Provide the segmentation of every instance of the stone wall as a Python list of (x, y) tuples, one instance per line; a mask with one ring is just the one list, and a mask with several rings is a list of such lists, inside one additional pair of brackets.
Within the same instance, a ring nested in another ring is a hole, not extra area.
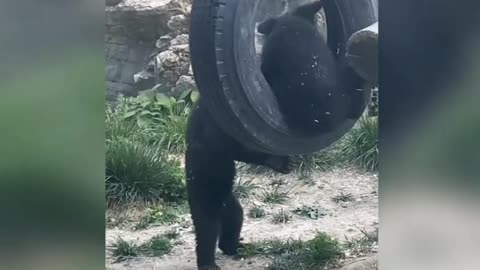
[(187, 28), (191, 4), (191, 0), (106, 0), (106, 31), (105, 40), (106, 82), (107, 86), (106, 97), (108, 101), (114, 100), (119, 93), (129, 96), (135, 96), (139, 91), (155, 87), (161, 88), (165, 91), (171, 91), (178, 83), (180, 87), (186, 83), (193, 84), (191, 78), (181, 77), (189, 74), (189, 61)]

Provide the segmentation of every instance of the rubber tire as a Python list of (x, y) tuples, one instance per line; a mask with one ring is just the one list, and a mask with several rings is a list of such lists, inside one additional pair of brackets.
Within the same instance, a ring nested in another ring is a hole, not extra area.
[[(320, 150), (338, 140), (352, 128), (357, 119), (347, 119), (333, 132), (315, 135), (303, 134), (289, 130), (282, 118), (274, 96), (260, 71), (255, 55), (254, 46), (248, 42), (253, 40), (255, 23), (252, 16), (259, 1), (249, 0), (194, 0), (192, 7), (191, 22), (190, 45), (192, 66), (196, 82), (202, 97), (206, 100), (213, 118), (224, 131), (245, 145), (255, 150), (280, 155), (304, 154)], [(324, 0), (324, 7), (327, 14), (334, 14), (327, 17), (328, 43), (331, 48), (339, 48), (339, 53), (344, 53), (347, 39), (354, 32), (376, 21), (371, 0)]]

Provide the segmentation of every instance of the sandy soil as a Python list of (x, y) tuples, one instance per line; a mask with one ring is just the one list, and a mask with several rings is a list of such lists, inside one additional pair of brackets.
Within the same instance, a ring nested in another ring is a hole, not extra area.
[[(361, 229), (371, 231), (378, 227), (378, 188), (377, 174), (363, 173), (350, 169), (338, 169), (330, 172), (320, 172), (313, 175), (314, 185), (307, 185), (294, 174), (285, 176), (281, 175), (269, 175), (261, 176), (245, 175), (241, 176), (242, 181), (252, 180), (261, 187), (250, 199), (242, 201), (246, 212), (254, 205), (262, 206), (267, 212), (267, 216), (260, 219), (251, 219), (246, 216), (242, 234), (245, 242), (255, 241), (274, 238), (286, 239), (291, 238), (306, 240), (313, 238), (316, 232), (323, 231), (343, 242), (347, 238), (361, 237)], [(125, 229), (107, 229), (106, 234), (107, 256), (107, 269), (124, 270), (130, 269), (145, 270), (195, 270), (194, 239), (189, 214), (182, 217), (183, 221), (171, 226), (159, 226), (137, 231), (133, 231)], [(158, 258), (137, 258), (121, 263), (114, 263), (108, 248), (120, 235), (125, 240), (141, 243), (160, 233), (172, 230), (177, 230), (180, 234), (179, 238), (183, 243), (175, 247), (171, 254)], [(229, 257), (223, 256), (221, 252), (217, 250), (217, 262), (223, 270), (252, 269), (263, 269), (270, 261), (266, 258), (259, 257), (246, 260), (235, 260)], [(281, 177), (286, 183), (283, 188), (290, 190), (288, 202), (280, 205), (265, 204), (261, 200), (262, 189), (271, 189), (270, 182)], [(318, 209), (322, 216), (315, 220), (292, 213), (292, 220), (285, 224), (276, 225), (271, 222), (271, 214), (281, 209), (290, 211), (304, 205)], [(343, 193), (353, 195), (353, 200), (349, 202), (333, 202), (332, 198)]]

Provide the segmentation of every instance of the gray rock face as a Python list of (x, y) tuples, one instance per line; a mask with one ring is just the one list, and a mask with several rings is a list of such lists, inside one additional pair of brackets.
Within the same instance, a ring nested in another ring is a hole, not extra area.
[(192, 0), (134, 0), (112, 1), (106, 0), (106, 24), (105, 47), (106, 73), (106, 100), (113, 101), (119, 93), (128, 96), (136, 96), (139, 91), (155, 87), (171, 93), (181, 75), (187, 75), (188, 71), (189, 54), (188, 49), (179, 46), (188, 46), (188, 29), (190, 9)]

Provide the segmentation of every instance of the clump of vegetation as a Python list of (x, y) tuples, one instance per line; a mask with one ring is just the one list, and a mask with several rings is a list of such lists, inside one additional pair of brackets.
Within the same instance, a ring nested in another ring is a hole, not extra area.
[[(189, 109), (189, 105), (182, 101), (178, 101), (161, 95), (147, 94), (134, 98), (119, 98), (114, 109), (107, 107), (106, 116), (106, 197), (108, 205), (117, 204), (127, 204), (140, 201), (147, 202), (183, 202), (186, 196), (184, 178), (179, 162), (169, 155), (184, 149), (184, 137)], [(175, 126), (180, 127), (171, 129), (176, 131), (170, 133), (166, 131)]]
[(284, 224), (290, 221), (292, 217), (288, 212), (281, 209), (281, 210), (277, 212), (272, 215), (272, 222), (275, 224)]
[(186, 199), (185, 184), (183, 178), (183, 173), (177, 160), (170, 158), (159, 148), (131, 141), (127, 139), (119, 139), (113, 142), (107, 142), (106, 149), (106, 196), (108, 204), (127, 203), (131, 203), (140, 201), (149, 202), (156, 202), (160, 201), (171, 202), (182, 202)]
[(377, 141), (378, 128), (377, 117), (373, 117), (363, 116), (358, 123), (358, 127), (353, 128), (345, 138), (345, 139), (340, 150), (346, 161), (368, 171), (376, 171), (378, 167), (378, 139)]
[(294, 240), (290, 240), (282, 241), (277, 239), (247, 244), (239, 250), (239, 257), (243, 258), (247, 258), (255, 256), (273, 256), (273, 263), (266, 269), (275, 270), (292, 270), (290, 269), (306, 270), (323, 269), (328, 263), (337, 259), (343, 256), (343, 250), (338, 241), (323, 233), (318, 233), (314, 239), (306, 241)]
[(282, 190), (279, 186), (274, 186), (271, 190), (267, 190), (263, 192), (262, 197), (263, 195), (263, 202), (277, 204), (281, 204), (286, 202), (287, 201), (289, 192), (287, 191)]
[(116, 242), (112, 246), (112, 255), (116, 258), (116, 262), (123, 261), (136, 257), (140, 256), (155, 257), (162, 256), (166, 254), (170, 253), (174, 246), (171, 239), (163, 235), (158, 235), (151, 238), (151, 239), (140, 245), (137, 245), (131, 242), (128, 242), (119, 237)]
[(271, 186), (282, 186), (286, 184), (286, 181), (282, 178), (276, 178), (272, 180), (271, 181), (269, 184)]
[(332, 200), (332, 201), (336, 203), (347, 202), (351, 202), (355, 199), (354, 198), (353, 194), (349, 193), (345, 193), (341, 192), (340, 194), (333, 197)]
[(170, 98), (162, 94), (157, 94), (151, 92), (142, 95), (136, 98), (129, 99), (128, 105), (125, 109), (124, 115), (124, 119), (135, 123), (137, 127), (141, 130), (144, 138), (149, 144), (158, 144), (164, 149), (174, 153), (179, 153), (184, 151), (186, 147), (185, 138), (186, 129), (191, 105), (183, 99), (177, 100), (171, 97)]
[(118, 238), (114, 244), (112, 246), (112, 254), (116, 259), (117, 262), (122, 261), (129, 259), (133, 257), (137, 257), (138, 255), (138, 246), (130, 242), (128, 242), (122, 239), (123, 238)]
[(350, 255), (358, 257), (369, 254), (375, 251), (378, 241), (378, 228), (368, 233), (364, 228), (360, 230), (363, 235), (362, 237), (355, 239), (346, 239), (345, 248), (349, 251)]
[(323, 213), (320, 213), (319, 209), (304, 205), (304, 206), (294, 209), (293, 212), (294, 213), (301, 216), (307, 217), (311, 219), (317, 219), (321, 216), (326, 214)]
[(249, 218), (258, 219), (266, 216), (266, 211), (262, 208), (258, 206), (254, 206), (249, 210), (248, 215)]
[(335, 149), (335, 145), (328, 148), (315, 153), (309, 154), (300, 155), (293, 157), (295, 164), (297, 164), (296, 171), (303, 176), (309, 176), (312, 172), (317, 171), (325, 171), (331, 169), (337, 165), (338, 165), (339, 161), (338, 157), (336, 155)]
[(258, 185), (254, 184), (251, 180), (244, 181), (239, 177), (237, 181), (235, 183), (233, 187), (233, 192), (237, 198), (242, 199), (248, 199), (250, 196), (254, 191), (254, 190), (258, 189)]
[(157, 235), (159, 236), (155, 236), (146, 242), (139, 246), (139, 250), (142, 255), (150, 257), (155, 257), (162, 256), (166, 254), (170, 253), (174, 246), (171, 240), (172, 239), (169, 239), (163, 235)]
[(147, 208), (145, 215), (142, 217), (135, 227), (137, 229), (143, 229), (147, 228), (150, 224), (157, 224), (161, 225), (166, 224), (171, 224), (177, 221), (179, 217), (178, 216), (175, 208), (170, 206), (160, 206), (152, 208)]

